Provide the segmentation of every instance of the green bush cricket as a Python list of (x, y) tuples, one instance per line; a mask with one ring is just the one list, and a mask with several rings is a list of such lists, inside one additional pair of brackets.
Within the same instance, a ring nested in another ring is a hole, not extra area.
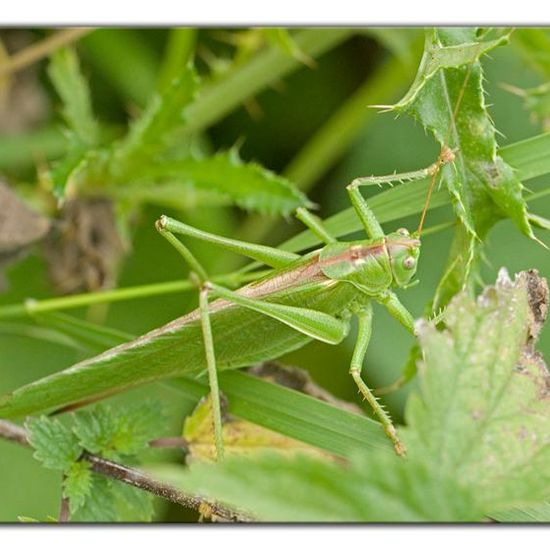
[[(339, 344), (348, 333), (352, 315), (358, 316), (359, 330), (350, 368), (350, 372), (362, 395), (368, 401), (399, 454), (405, 452), (392, 422), (360, 375), (371, 333), (373, 300), (380, 302), (409, 332), (414, 333), (413, 318), (391, 289), (409, 287), (416, 271), (420, 248), (420, 235), (429, 199), (429, 192), (418, 230), (411, 235), (405, 228), (386, 236), (359, 190), (360, 186), (432, 178), (431, 189), (442, 165), (454, 160), (451, 149), (443, 148), (438, 160), (428, 168), (408, 173), (355, 179), (347, 188), (353, 206), (369, 238), (352, 242), (339, 242), (326, 231), (320, 219), (303, 208), (297, 209), (296, 216), (325, 243), (323, 247), (302, 256), (275, 248), (238, 241), (207, 233), (164, 216), (157, 221), (157, 229), (180, 253), (189, 265), (199, 291), (199, 308), (130, 342), (115, 347), (99, 355), (18, 389), (0, 400), (0, 417), (11, 417), (84, 404), (148, 382), (207, 371), (213, 398), (215, 439), (218, 458), (223, 458), (223, 442), (217, 370), (241, 367), (278, 357), (315, 339), (331, 344)], [(256, 260), (273, 268), (268, 274), (236, 291), (212, 283), (204, 269), (176, 234), (196, 238)]]

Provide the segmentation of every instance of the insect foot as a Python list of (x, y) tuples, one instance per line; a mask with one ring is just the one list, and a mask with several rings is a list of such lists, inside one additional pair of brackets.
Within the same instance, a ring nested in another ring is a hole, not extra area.
[(389, 438), (390, 438), (394, 445), (394, 449), (397, 455), (402, 457), (406, 456), (406, 448), (402, 442), (401, 442), (393, 425), (385, 426), (385, 432)]

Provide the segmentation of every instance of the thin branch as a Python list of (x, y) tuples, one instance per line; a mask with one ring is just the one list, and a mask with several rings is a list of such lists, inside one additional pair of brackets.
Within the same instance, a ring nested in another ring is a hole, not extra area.
[[(209, 501), (193, 495), (189, 495), (170, 485), (155, 480), (140, 470), (126, 466), (90, 453), (84, 452), (80, 458), (90, 463), (93, 471), (99, 474), (112, 478), (170, 501), (203, 513), (207, 510), (209, 515), (220, 520), (235, 522), (241, 522), (252, 521), (250, 517), (230, 509), (218, 503)], [(4, 420), (0, 420), (0, 438), (15, 442), (28, 447), (29, 445), (26, 431), (18, 425)]]
[(63, 474), (62, 489), (62, 493), (61, 497), (59, 514), (58, 519), (59, 523), (66, 523), (70, 521), (70, 503), (68, 497), (64, 496), (63, 491), (65, 483), (66, 476)]
[(77, 40), (94, 30), (93, 28), (75, 28), (67, 29), (57, 32), (34, 44), (23, 49), (10, 57), (7, 62), (0, 65), (0, 78), (12, 73), (14, 73), (40, 60), (59, 48)]

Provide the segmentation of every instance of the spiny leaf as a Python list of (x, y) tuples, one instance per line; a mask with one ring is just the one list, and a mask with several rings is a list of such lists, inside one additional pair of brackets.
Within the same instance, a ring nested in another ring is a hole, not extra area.
[(269, 453), (265, 453), (252, 459), (232, 457), (218, 465), (196, 464), (186, 471), (172, 467), (159, 471), (158, 475), (185, 490), (219, 500), (229, 505), (247, 510), (258, 520), (267, 521), (357, 522), (364, 521), (474, 521), (482, 517), (469, 494), (461, 490), (451, 478), (445, 479), (434, 475), (423, 464), (403, 461), (393, 455), (377, 453), (355, 460), (347, 467), (300, 454), (291, 458)]
[(63, 471), (67, 471), (80, 456), (82, 449), (76, 437), (69, 428), (64, 425), (57, 419), (51, 419), (45, 416), (38, 418), (32, 418), (27, 421), (25, 425), (28, 432), (28, 439), (31, 446), (35, 449), (34, 456), (37, 460), (41, 461), (45, 467), (52, 469)]
[(498, 510), (538, 503), (550, 495), (550, 440), (548, 428), (550, 421), (549, 374), (540, 355), (535, 352), (534, 345), (542, 324), (548, 302), (548, 288), (535, 272), (523, 272), (512, 284), (505, 271), (501, 271), (495, 287), (488, 288), (476, 302), (463, 292), (451, 302), (444, 315), (445, 330), (439, 333), (433, 323), (417, 327), (424, 355), (424, 362), (420, 370), (421, 395), (410, 397), (406, 415), (409, 427), (402, 435), (412, 456), (422, 456), (434, 472), (453, 476), (462, 486), (472, 488), (485, 511)]
[(81, 74), (77, 55), (73, 49), (63, 48), (56, 51), (52, 56), (48, 70), (48, 74), (56, 90), (63, 102), (63, 116), (68, 127), (68, 153), (61, 161), (54, 163), (49, 175), (52, 185), (54, 194), (61, 200), (64, 196), (66, 187), (73, 178), (84, 168), (86, 156), (91, 147), (98, 145), (100, 137), (100, 127), (93, 114), (88, 84)]
[(237, 150), (233, 149), (227, 152), (218, 153), (210, 157), (199, 159), (190, 157), (182, 160), (168, 160), (151, 167), (142, 174), (143, 178), (179, 180), (192, 183), (195, 187), (218, 193), (229, 198), (235, 203), (243, 208), (269, 214), (288, 214), (300, 206), (311, 206), (310, 201), (296, 187), (283, 177), (277, 175), (254, 162), (245, 163), (240, 159)]
[(63, 48), (58, 50), (52, 55), (48, 70), (48, 74), (57, 92), (63, 101), (63, 116), (69, 128), (83, 145), (95, 145), (99, 138), (99, 126), (93, 115), (88, 85), (80, 71), (78, 58), (74, 50), (69, 48)]
[(185, 122), (185, 110), (193, 101), (197, 93), (199, 82), (197, 73), (190, 64), (167, 88), (153, 96), (144, 112), (134, 123), (126, 137), (115, 147), (111, 164), (111, 171), (117, 181), (133, 179), (132, 176), (139, 174), (142, 167), (158, 154), (170, 146), (175, 131), (182, 128)]
[(84, 504), (90, 494), (92, 483), (92, 474), (89, 463), (84, 461), (79, 461), (73, 463), (67, 472), (63, 484), (63, 496), (69, 499), (69, 503), (71, 515), (74, 515)]
[(415, 80), (404, 98), (390, 109), (409, 114), (421, 122), (426, 129), (433, 133), (440, 144), (456, 150), (456, 161), (441, 168), (441, 177), (450, 194), (457, 216), (464, 227), (456, 237), (454, 248), (459, 250), (463, 260), (456, 264), (454, 254), (436, 294), (434, 308), (438, 309), (446, 304), (452, 295), (461, 289), (468, 277), (476, 252), (476, 239), (485, 237), (488, 230), (502, 217), (510, 217), (520, 230), (530, 238), (534, 238), (528, 219), (526, 205), (522, 195), (523, 186), (511, 167), (499, 156), (496, 140), (496, 131), (486, 108), (482, 83), (483, 77), (480, 57), (495, 47), (506, 42), (509, 33), (501, 30), (495, 39), (492, 33), (481, 34), (474, 28), (432, 29), (427, 35), (424, 54)]

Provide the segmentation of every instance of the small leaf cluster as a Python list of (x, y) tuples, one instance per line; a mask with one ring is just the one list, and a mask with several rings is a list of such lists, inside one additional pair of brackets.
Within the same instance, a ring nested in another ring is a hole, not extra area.
[(107, 404), (99, 404), (89, 409), (71, 414), (70, 422), (63, 422), (59, 419), (44, 416), (26, 421), (29, 442), (34, 449), (34, 457), (46, 467), (63, 473), (63, 497), (69, 500), (71, 519), (75, 521), (102, 522), (127, 520), (138, 521), (149, 521), (153, 514), (152, 497), (148, 493), (93, 472), (90, 463), (82, 458), (84, 452), (92, 453), (111, 460), (129, 462), (135, 462), (158, 432), (162, 416), (158, 413), (159, 407), (151, 402), (117, 411)]

